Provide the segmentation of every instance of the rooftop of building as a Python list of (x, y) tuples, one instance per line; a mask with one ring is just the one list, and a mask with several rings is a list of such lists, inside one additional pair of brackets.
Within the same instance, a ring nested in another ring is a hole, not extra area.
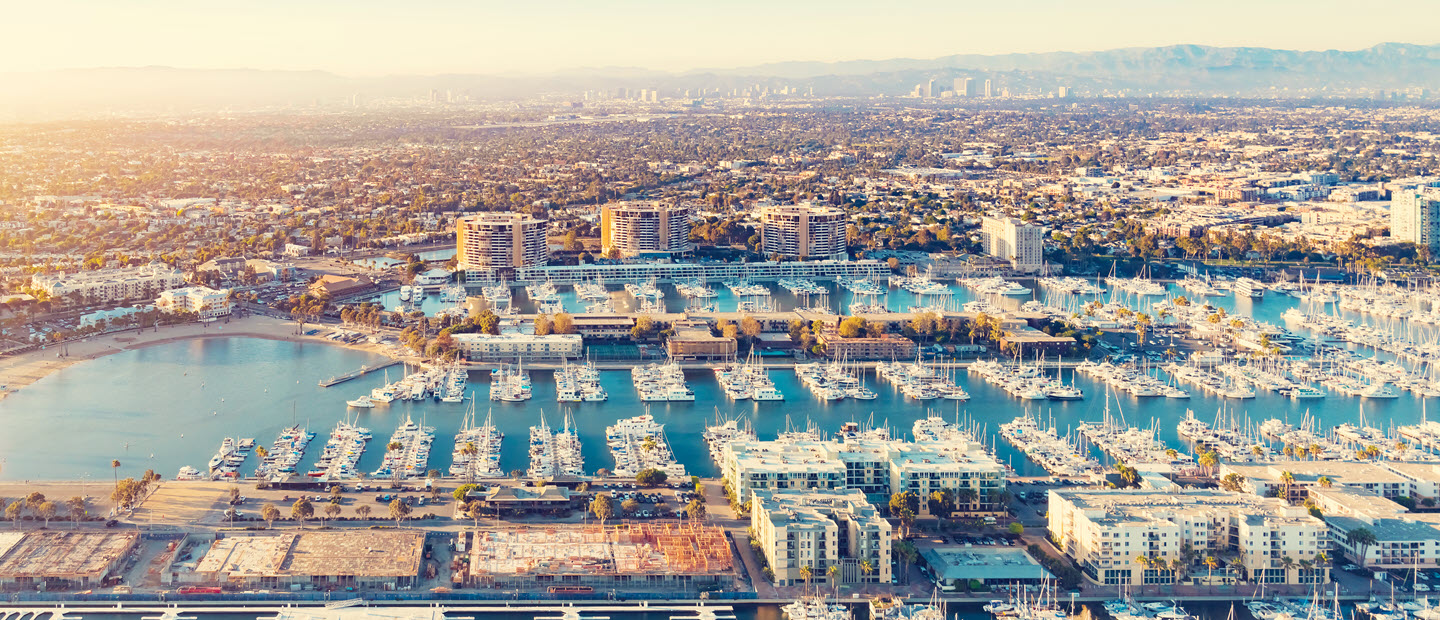
[(981, 548), (953, 546), (939, 546), (924, 549), (921, 554), (939, 579), (948, 580), (963, 580), (1000, 581), (1052, 579), (1053, 575), (1043, 567), (1024, 550), (1019, 548)]
[(406, 577), (419, 575), (426, 533), (415, 530), (397, 530), (387, 531), (350, 529), (342, 532), (273, 533), (255, 536), (233, 536), (217, 540), (197, 565), (196, 572), (224, 574), (230, 577), (328, 576), (339, 575), (362, 577)]
[(699, 342), (730, 342), (734, 339), (721, 336), (715, 336), (707, 329), (677, 329), (674, 334), (669, 340), (674, 341)]
[(1128, 523), (1134, 524), (1170, 521), (1173, 516), (1181, 514), (1200, 516), (1210, 515), (1220, 510), (1235, 510), (1243, 515), (1265, 521), (1310, 521), (1320, 523), (1302, 507), (1292, 506), (1277, 498), (1260, 497), (1252, 494), (1211, 489), (1190, 489), (1165, 491), (1125, 489), (1121, 490), (1051, 490), (1051, 497), (1070, 502), (1078, 509), (1087, 513), (1092, 521), (1118, 525)]
[(139, 538), (137, 532), (81, 532), (34, 531), (26, 533), (14, 533), (7, 537), (0, 536), (0, 578), (32, 577), (65, 579), (91, 577), (101, 577), (112, 564), (129, 552)]
[(830, 515), (841, 514), (847, 515), (852, 519), (878, 527), (883, 519), (860, 489), (766, 489), (754, 491), (752, 500), (757, 511), (763, 511), (774, 525), (787, 525), (801, 527), (826, 528), (836, 522)]
[(1237, 473), (1250, 480), (1258, 480), (1270, 484), (1279, 483), (1285, 472), (1289, 472), (1297, 484), (1318, 483), (1319, 478), (1327, 477), (1336, 484), (1369, 484), (1402, 483), (1406, 481), (1403, 477), (1377, 464), (1368, 462), (1287, 460), (1269, 463), (1227, 463), (1223, 465), (1224, 471)]
[(1323, 505), (1326, 513), (1336, 516), (1353, 516), (1363, 518), (1379, 518), (1395, 516), (1409, 512), (1404, 506), (1370, 491), (1360, 488), (1342, 486), (1326, 488), (1317, 486), (1308, 490), (1308, 496)]

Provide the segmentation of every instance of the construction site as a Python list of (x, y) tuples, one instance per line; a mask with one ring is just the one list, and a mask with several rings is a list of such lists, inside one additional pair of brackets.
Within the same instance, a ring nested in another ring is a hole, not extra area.
[(333, 589), (349, 587), (385, 589), (395, 589), (413, 586), (421, 576), (425, 533), (417, 530), (348, 530), (333, 532), (271, 532), (220, 537), (210, 543), (192, 572), (177, 574), (179, 583), (225, 586), (238, 589), (257, 588), (284, 589)]
[(25, 533), (15, 532), (0, 533), (0, 586), (7, 590), (48, 590), (99, 587), (107, 575), (121, 566), (129, 553), (135, 548), (139, 535), (134, 532), (74, 532), (37, 531)]
[(624, 590), (711, 590), (729, 588), (736, 580), (731, 546), (722, 528), (699, 524), (625, 522), (617, 525), (531, 528), (483, 529), (471, 532), (469, 554), (456, 553), (451, 577), (456, 586), (487, 588), (542, 588), (571, 587)]

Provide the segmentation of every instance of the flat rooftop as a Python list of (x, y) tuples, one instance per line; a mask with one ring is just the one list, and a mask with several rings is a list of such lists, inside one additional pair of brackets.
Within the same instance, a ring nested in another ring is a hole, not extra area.
[[(118, 560), (128, 553), (140, 536), (135, 532), (58, 532), (58, 531), (39, 531), (20, 534), (18, 532), (9, 538), (0, 538), (0, 549), (5, 551), (0, 555), (0, 578), (99, 578)], [(12, 537), (19, 534), (21, 537), (17, 540)]]
[(923, 550), (922, 555), (939, 578), (947, 580), (1032, 580), (1049, 579), (1054, 577), (1024, 550), (1016, 548), (1001, 549), (941, 546)]
[(234, 536), (217, 540), (196, 567), (196, 573), (212, 573), (230, 578), (300, 576), (412, 577), (419, 575), (425, 534), (419, 531), (393, 531), (347, 530), (342, 532), (281, 533), (257, 536)]

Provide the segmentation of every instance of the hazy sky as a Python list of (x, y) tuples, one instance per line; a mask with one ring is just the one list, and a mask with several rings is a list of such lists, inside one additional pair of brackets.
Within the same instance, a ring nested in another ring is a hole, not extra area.
[(627, 66), (676, 71), (708, 67), (735, 67), (774, 61), (927, 58), (959, 53), (1077, 51), (1184, 43), (1300, 49), (1357, 49), (1385, 41), (1431, 44), (1440, 40), (1432, 27), (1437, 8), (1433, 0), (982, 0), (907, 1), (793, 0), (611, 0), (429, 1), (313, 0), (214, 2), (207, 0), (47, 0), (4, 3), (5, 36), (0, 37), (0, 72), (64, 68), (160, 65), (197, 68), (319, 69), (350, 75), (541, 72), (580, 67)]

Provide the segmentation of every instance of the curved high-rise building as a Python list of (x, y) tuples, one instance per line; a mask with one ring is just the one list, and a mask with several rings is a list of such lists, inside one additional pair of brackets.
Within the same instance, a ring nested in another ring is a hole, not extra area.
[(533, 218), (529, 215), (516, 213), (484, 213), (458, 219), (456, 224), (457, 236), (457, 268), (469, 271), (487, 271), (493, 274), (508, 274), (518, 268), (541, 266), (548, 264), (548, 248), (546, 242), (546, 221)]
[(847, 260), (846, 239), (846, 227), (848, 219), (844, 211), (826, 206), (790, 205), (761, 207), (758, 214), (762, 227), (762, 250), (767, 255), (778, 255), (812, 259)]
[(688, 252), (693, 248), (689, 239), (690, 227), (690, 209), (684, 206), (663, 204), (656, 202), (626, 202), (602, 207), (602, 249), (607, 252), (616, 247), (622, 256), (672, 255)]

